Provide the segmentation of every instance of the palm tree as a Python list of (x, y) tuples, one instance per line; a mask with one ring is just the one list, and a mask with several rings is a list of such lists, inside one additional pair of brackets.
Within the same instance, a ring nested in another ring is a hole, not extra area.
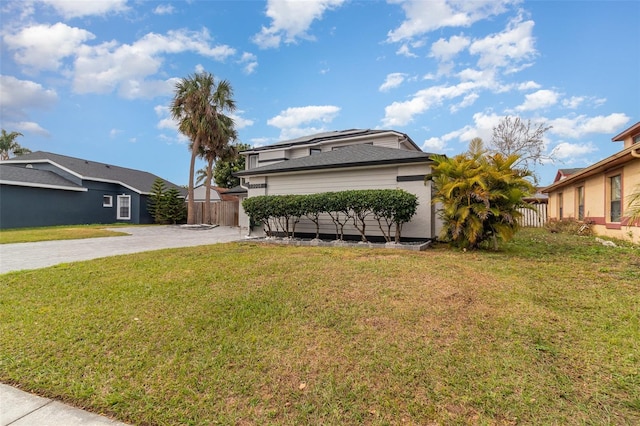
[(228, 116), (220, 114), (219, 127), (213, 138), (200, 145), (199, 156), (207, 162), (205, 169), (205, 205), (203, 222), (208, 224), (211, 222), (210, 203), (210, 194), (213, 172), (213, 166), (215, 162), (221, 159), (225, 160), (236, 155), (235, 147), (229, 144), (230, 141), (237, 139), (237, 133), (233, 126), (233, 120)]
[(629, 218), (627, 223), (629, 227), (638, 221), (640, 226), (640, 185), (638, 185), (635, 192), (631, 194), (630, 198), (628, 202), (628, 209), (625, 213), (627, 214)]
[(26, 154), (32, 152), (27, 148), (23, 147), (18, 144), (15, 140), (18, 136), (23, 136), (23, 134), (15, 131), (8, 133), (2, 128), (0, 138), (0, 160), (5, 160), (9, 159), (11, 155), (16, 156)]
[(188, 190), (188, 209), (187, 224), (194, 224), (196, 220), (194, 205), (194, 187), (195, 161), (203, 144), (211, 144), (210, 147), (215, 150), (219, 149), (217, 145), (223, 140), (221, 134), (224, 128), (224, 111), (235, 111), (235, 102), (232, 98), (233, 91), (229, 82), (223, 79), (216, 85), (213, 74), (203, 71), (182, 79), (176, 86), (175, 93), (171, 106), (172, 117), (179, 122), (179, 130), (191, 140), (190, 148), (191, 155)]
[(483, 147), (481, 141), (473, 140), (469, 152), (449, 158), (441, 155), (433, 156), (434, 165), (427, 179), (433, 181), (435, 188), (433, 201), (443, 204), (440, 213), (443, 223), (443, 239), (450, 241), (453, 245), (465, 248), (477, 248), (481, 243), (491, 241), (496, 250), (498, 238), (507, 241), (512, 238), (518, 227), (519, 208), (525, 206), (522, 198), (532, 192), (534, 188), (527, 179), (532, 175), (528, 170), (516, 168), (519, 155), (504, 155), (500, 153), (489, 154)]

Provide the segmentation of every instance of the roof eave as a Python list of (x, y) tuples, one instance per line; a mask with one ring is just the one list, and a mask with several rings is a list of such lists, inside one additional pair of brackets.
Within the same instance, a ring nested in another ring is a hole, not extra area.
[(612, 141), (625, 141), (623, 140), (627, 138), (626, 137), (640, 133), (640, 121), (638, 122), (632, 126), (624, 130), (624, 131), (617, 135), (612, 138)]
[(234, 173), (233, 175), (239, 177), (254, 176), (305, 171), (329, 170), (362, 167), (384, 166), (398, 164), (423, 163), (427, 163), (432, 164), (433, 162), (430, 158), (425, 157), (423, 158), (412, 158), (389, 160), (340, 164), (328, 165), (304, 166), (261, 171), (258, 169), (252, 169)]

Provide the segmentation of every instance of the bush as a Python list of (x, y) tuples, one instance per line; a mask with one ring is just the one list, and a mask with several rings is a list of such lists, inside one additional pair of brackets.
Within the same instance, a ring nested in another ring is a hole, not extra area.
[(295, 235), (295, 226), (304, 215), (316, 225), (316, 238), (319, 238), (319, 222), (320, 214), (325, 213), (330, 216), (335, 226), (337, 239), (342, 240), (344, 236), (344, 226), (351, 220), (361, 235), (362, 241), (367, 241), (366, 234), (366, 219), (372, 217), (376, 220), (387, 242), (392, 241), (391, 229), (394, 228), (394, 238), (396, 242), (400, 241), (403, 224), (410, 221), (417, 211), (418, 201), (415, 195), (402, 190), (355, 190), (304, 195), (257, 196), (248, 198), (243, 201), (243, 208), (250, 217), (252, 222), (262, 223), (268, 236), (272, 236), (276, 233), (282, 233), (286, 237)]
[(592, 236), (593, 232), (589, 223), (577, 220), (573, 218), (566, 218), (561, 220), (555, 219), (549, 219), (543, 227), (552, 233), (560, 233), (573, 235)]

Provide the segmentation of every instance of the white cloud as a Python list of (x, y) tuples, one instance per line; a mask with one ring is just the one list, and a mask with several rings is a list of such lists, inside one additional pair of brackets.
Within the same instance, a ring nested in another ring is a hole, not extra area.
[(561, 142), (554, 147), (552, 151), (552, 155), (559, 160), (574, 159), (581, 156), (597, 151), (597, 149), (591, 142), (587, 143), (581, 143), (573, 144), (566, 142)]
[(75, 74), (72, 88), (78, 93), (107, 93), (118, 89), (121, 96), (129, 98), (153, 96), (154, 90), (159, 90), (158, 94), (163, 95), (173, 88), (173, 79), (145, 81), (147, 77), (158, 73), (163, 62), (163, 55), (191, 51), (218, 61), (222, 61), (235, 54), (235, 50), (226, 45), (210, 46), (210, 37), (207, 31), (193, 32), (179, 30), (169, 32), (165, 35), (149, 33), (131, 45), (127, 44), (118, 45), (115, 41), (108, 42), (95, 46), (81, 46), (75, 64)]
[(407, 74), (401, 73), (391, 73), (387, 75), (384, 83), (379, 87), (379, 91), (384, 92), (388, 91), (401, 85), (405, 81)]
[(396, 29), (388, 32), (388, 42), (397, 42), (412, 38), (443, 27), (467, 27), (479, 20), (505, 12), (510, 4), (518, 1), (506, 0), (487, 1), (439, 0), (426, 1), (422, 0), (389, 0), (390, 3), (400, 4), (406, 15), (406, 20)]
[(243, 117), (240, 115), (245, 111), (236, 111), (236, 113), (229, 114), (229, 116), (233, 119), (234, 123), (234, 126), (236, 130), (237, 130), (254, 125), (254, 121)]
[(288, 139), (310, 134), (317, 133), (325, 131), (324, 126), (320, 127), (307, 126), (314, 122), (319, 122), (323, 124), (330, 123), (336, 116), (341, 109), (336, 106), (327, 105), (323, 106), (315, 106), (295, 107), (289, 108), (283, 111), (278, 115), (268, 120), (267, 124), (281, 129), (280, 139)]
[(472, 42), (469, 48), (469, 52), (473, 55), (479, 55), (478, 66), (482, 68), (506, 67), (508, 73), (523, 68), (522, 62), (532, 60), (537, 52), (534, 45), (535, 41), (533, 34), (534, 21), (523, 21), (519, 18), (513, 20), (508, 24), (507, 28), (503, 31)]
[[(4, 123), (30, 123), (28, 111), (32, 109), (47, 109), (53, 106), (57, 101), (58, 97), (56, 92), (51, 89), (46, 89), (41, 85), (32, 81), (24, 80), (20, 80), (12, 76), (0, 75), (0, 120)], [(33, 130), (37, 124), (29, 124)]]
[(452, 60), (457, 54), (469, 46), (471, 42), (469, 38), (460, 35), (458, 36), (453, 36), (446, 40), (442, 38), (432, 44), (431, 51), (429, 56), (434, 57), (441, 61), (448, 62)]
[(171, 4), (168, 4), (164, 5), (158, 5), (153, 11), (154, 14), (161, 15), (169, 15), (174, 13), (175, 12), (175, 8)]
[(625, 113), (613, 113), (606, 116), (587, 117), (586, 115), (581, 115), (573, 117), (565, 117), (549, 120), (549, 123), (552, 127), (549, 132), (562, 137), (575, 138), (583, 137), (584, 135), (596, 133), (611, 135), (617, 134), (630, 119)]
[(13, 130), (23, 133), (30, 133), (35, 134), (46, 137), (50, 137), (51, 135), (49, 131), (43, 128), (37, 123), (29, 121), (22, 121), (18, 122), (3, 123), (3, 128), (5, 125)]
[(558, 102), (559, 95), (557, 92), (550, 90), (544, 89), (525, 95), (525, 99), (524, 103), (514, 108), (518, 111), (529, 111), (533, 110), (542, 109), (554, 105)]
[(248, 52), (244, 52), (241, 57), (238, 63), (245, 65), (243, 71), (245, 74), (252, 74), (258, 66), (257, 56), (253, 54)]
[(538, 89), (542, 86), (541, 85), (533, 81), (529, 81), (521, 83), (517, 86), (518, 90), (523, 91)]
[(443, 101), (453, 99), (461, 96), (465, 96), (477, 89), (486, 87), (486, 82), (465, 81), (452, 86), (433, 86), (416, 92), (410, 100), (401, 102), (394, 102), (385, 108), (385, 116), (382, 121), (385, 127), (403, 126), (412, 121), (414, 116), (423, 113), (433, 107), (441, 105)]
[(262, 27), (261, 31), (253, 37), (253, 42), (263, 49), (279, 47), (280, 43), (284, 41), (287, 44), (296, 42), (299, 38), (306, 39), (313, 39), (306, 33), (314, 20), (321, 19), (325, 11), (337, 8), (343, 4), (345, 0), (312, 0), (302, 1), (280, 0), (268, 0), (266, 14), (272, 21), (269, 27)]
[(67, 19), (93, 15), (105, 15), (111, 13), (123, 12), (128, 10), (127, 4), (127, 0), (79, 0), (75, 1), (65, 0), (39, 0), (40, 2), (51, 6), (61, 15)]
[(456, 105), (452, 105), (450, 108), (450, 113), (454, 113), (463, 108), (469, 107), (470, 106), (474, 104), (475, 102), (479, 97), (480, 96), (476, 93), (471, 93), (468, 95), (466, 95), (460, 103)]
[(397, 55), (400, 55), (413, 58), (417, 58), (419, 56), (412, 52), (407, 44), (402, 44), (398, 50), (396, 52)]
[(446, 142), (440, 138), (434, 137), (425, 140), (421, 148), (423, 151), (430, 152), (439, 152), (443, 151), (446, 146)]
[(122, 133), (122, 130), (114, 128), (112, 129), (111, 129), (109, 133), (109, 137), (113, 139), (114, 138), (119, 134)]
[(68, 26), (62, 23), (57, 23), (53, 25), (40, 24), (24, 28), (15, 34), (8, 34), (4, 36), (4, 41), (10, 50), (15, 50), (14, 59), (18, 63), (37, 70), (57, 70), (62, 64), (62, 59), (74, 55), (82, 44), (87, 41), (96, 38), (91, 32), (78, 28)]
[(169, 107), (165, 105), (158, 105), (154, 107), (155, 113), (160, 119), (156, 127), (162, 130), (169, 130), (179, 132), (178, 128), (178, 124), (171, 116)]

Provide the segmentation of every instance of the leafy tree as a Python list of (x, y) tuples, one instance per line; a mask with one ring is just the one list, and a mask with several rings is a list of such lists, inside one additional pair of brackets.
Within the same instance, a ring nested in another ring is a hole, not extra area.
[(476, 141), (472, 144), (469, 152), (449, 158), (441, 155), (432, 156), (434, 163), (431, 174), (426, 177), (434, 183), (435, 191), (433, 202), (443, 204), (439, 214), (443, 221), (443, 227), (441, 238), (455, 246), (465, 248), (477, 248), (486, 241), (492, 241), (494, 250), (498, 248), (498, 239), (506, 241), (512, 238), (518, 228), (519, 208), (528, 206), (522, 198), (534, 192), (534, 188), (527, 178), (531, 176), (531, 171), (514, 167), (520, 158), (517, 154), (505, 155), (501, 153), (489, 153), (482, 148), (482, 144)]
[(165, 223), (166, 219), (164, 215), (163, 203), (166, 190), (166, 185), (162, 179), (158, 178), (155, 179), (150, 192), (148, 206), (148, 210), (151, 215), (156, 223)]
[(149, 198), (148, 210), (156, 223), (163, 224), (170, 223), (175, 224), (184, 220), (186, 215), (184, 199), (180, 195), (179, 191), (175, 188), (171, 188), (167, 190), (165, 182), (158, 177), (153, 183)]
[(513, 167), (532, 168), (539, 163), (541, 165), (548, 161), (553, 161), (554, 157), (554, 151), (547, 155), (545, 143), (543, 139), (546, 132), (552, 128), (544, 123), (532, 123), (531, 120), (524, 121), (519, 117), (514, 117), (506, 116), (493, 128), (492, 139), (492, 147), (491, 151), (494, 153), (500, 153), (507, 157), (514, 155), (519, 156)]
[(233, 173), (244, 170), (245, 168), (245, 156), (239, 155), (240, 152), (250, 149), (252, 145), (240, 143), (230, 146), (232, 149), (227, 157), (219, 159), (215, 164), (213, 174), (216, 185), (225, 188), (232, 188), (240, 184), (240, 179), (234, 176)]
[(194, 198), (195, 159), (201, 152), (201, 146), (205, 146), (216, 154), (222, 152), (224, 145), (229, 142), (225, 135), (225, 130), (228, 126), (229, 117), (223, 114), (235, 111), (235, 102), (232, 98), (233, 93), (230, 83), (224, 79), (216, 84), (213, 75), (207, 72), (200, 72), (182, 79), (176, 84), (174, 97), (171, 104), (171, 111), (172, 117), (179, 122), (179, 130), (191, 140), (190, 148), (191, 152), (188, 191), (188, 216), (186, 221), (190, 224), (194, 224), (196, 220)]
[(8, 134), (5, 129), (2, 128), (0, 138), (0, 160), (5, 160), (9, 159), (12, 155), (15, 156), (23, 155), (32, 152), (27, 148), (23, 147), (15, 141), (18, 136), (23, 136), (23, 134), (18, 132), (13, 131)]

